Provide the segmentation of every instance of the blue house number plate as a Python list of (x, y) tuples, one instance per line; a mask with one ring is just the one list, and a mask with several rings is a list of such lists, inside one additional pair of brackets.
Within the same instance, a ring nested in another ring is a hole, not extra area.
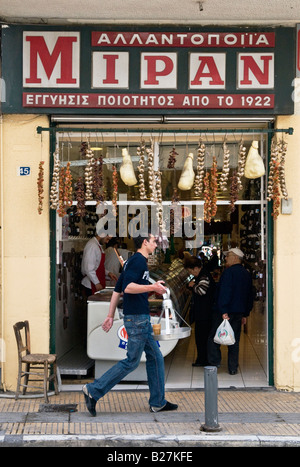
[(18, 175), (21, 176), (29, 176), (31, 172), (31, 168), (27, 166), (22, 166), (18, 168)]

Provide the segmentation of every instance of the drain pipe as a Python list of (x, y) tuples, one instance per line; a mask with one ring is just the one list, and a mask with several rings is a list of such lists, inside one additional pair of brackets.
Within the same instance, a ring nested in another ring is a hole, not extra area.
[(215, 432), (222, 431), (218, 423), (218, 406), (217, 402), (218, 396), (217, 368), (218, 367), (213, 366), (204, 367), (204, 376), (205, 398), (205, 424), (201, 425), (200, 431), (209, 432)]

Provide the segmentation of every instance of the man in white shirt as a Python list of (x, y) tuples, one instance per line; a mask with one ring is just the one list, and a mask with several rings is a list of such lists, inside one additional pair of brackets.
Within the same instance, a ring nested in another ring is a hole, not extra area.
[(89, 240), (84, 249), (81, 267), (81, 271), (83, 276), (81, 283), (86, 289), (87, 296), (88, 296), (105, 288), (106, 284), (105, 278), (106, 274), (111, 279), (116, 281), (117, 277), (112, 273), (105, 270), (105, 253), (103, 247), (112, 238), (109, 236), (101, 237), (97, 235)]

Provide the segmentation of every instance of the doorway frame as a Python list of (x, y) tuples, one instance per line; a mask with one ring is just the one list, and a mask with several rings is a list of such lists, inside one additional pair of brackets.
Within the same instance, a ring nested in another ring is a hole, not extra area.
[[(266, 255), (266, 267), (267, 275), (266, 279), (267, 293), (267, 302), (266, 306), (267, 318), (267, 348), (268, 370), (268, 386), (274, 386), (274, 298), (273, 275), (274, 236), (274, 222), (272, 214), (272, 202), (266, 202)], [(56, 347), (56, 211), (50, 210), (49, 216), (50, 232), (50, 341), (49, 345), (51, 353), (55, 353)], [(72, 132), (74, 131), (89, 132), (90, 130), (86, 128), (63, 128), (58, 126), (52, 122), (50, 128), (45, 128), (37, 127), (38, 134), (42, 131), (50, 131), (50, 155), (54, 153), (56, 145), (56, 133), (66, 131)], [(276, 130), (272, 122), (268, 122), (268, 129), (253, 130), (256, 132), (268, 134), (267, 142), (268, 142), (266, 155), (267, 159), (267, 176), (269, 172), (269, 165), (271, 141), (276, 132), (292, 134), (293, 128)], [(53, 158), (50, 157), (50, 165), (49, 186), (51, 186), (51, 175), (53, 171)], [(234, 130), (227, 129), (221, 132), (225, 132), (229, 133)], [(160, 129), (159, 131), (163, 132), (169, 130)], [(136, 127), (133, 131), (137, 132), (139, 131)], [(246, 129), (241, 130), (247, 134)], [(186, 133), (188, 130), (181, 130)], [(118, 132), (123, 130), (118, 128)], [(174, 129), (169, 131), (174, 133)], [(112, 129), (108, 129), (104, 131), (109, 131)], [(219, 131), (212, 130), (217, 133)], [(193, 130), (199, 132), (200, 130)], [(91, 132), (95, 131), (94, 128)]]

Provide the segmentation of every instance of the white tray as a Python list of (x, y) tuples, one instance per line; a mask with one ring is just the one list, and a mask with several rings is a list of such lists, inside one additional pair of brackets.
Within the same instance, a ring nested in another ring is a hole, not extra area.
[(191, 332), (191, 328), (189, 327), (178, 327), (180, 328), (171, 329), (167, 335), (166, 330), (162, 330), (160, 334), (158, 335), (154, 335), (156, 334), (152, 333), (155, 340), (160, 341), (176, 339), (180, 339), (185, 338), (190, 336)]

